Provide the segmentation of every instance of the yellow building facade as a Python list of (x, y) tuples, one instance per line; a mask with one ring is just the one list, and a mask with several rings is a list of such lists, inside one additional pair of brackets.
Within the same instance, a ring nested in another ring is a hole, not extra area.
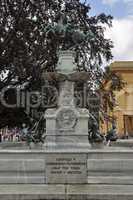
[(116, 62), (112, 63), (110, 67), (112, 71), (116, 72), (121, 75), (123, 79), (126, 83), (125, 87), (122, 90), (118, 92), (116, 92), (116, 96), (117, 106), (115, 107), (114, 114), (116, 116), (117, 128), (119, 136), (125, 136), (123, 135), (133, 136), (133, 62), (131, 61), (118, 61), (120, 62)]

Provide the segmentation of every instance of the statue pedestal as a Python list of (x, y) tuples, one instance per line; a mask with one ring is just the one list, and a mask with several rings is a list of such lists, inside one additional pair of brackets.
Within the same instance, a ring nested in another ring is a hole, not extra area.
[(88, 139), (88, 122), (89, 114), (88, 110), (84, 108), (85, 109), (76, 108), (74, 102), (74, 94), (73, 83), (68, 81), (65, 81), (60, 84), (60, 90), (59, 94), (58, 105), (59, 107), (56, 109), (48, 109), (45, 114), (46, 124), (46, 136), (45, 143), (44, 145), (46, 149), (58, 149), (56, 148), (67, 149), (71, 148), (82, 149), (88, 149), (90, 146)]
[(85, 109), (76, 109), (73, 107), (67, 107), (63, 106), (56, 110), (52, 109), (47, 110), (46, 115), (45, 113), (46, 123), (46, 132), (45, 147), (48, 149), (61, 148), (65, 149), (70, 148), (85, 148), (83, 149), (90, 147), (90, 145), (88, 139), (88, 111)]
[[(59, 183), (65, 184), (72, 183), (87, 183), (87, 151), (90, 147), (88, 139), (88, 122), (89, 114), (88, 110), (84, 108), (85, 109), (76, 108), (75, 104), (74, 93), (74, 82), (69, 81), (68, 74), (73, 72), (74, 68), (73, 58), (70, 53), (71, 52), (66, 52), (66, 56), (64, 53), (59, 60), (59, 65), (60, 69), (59, 71), (66, 75), (66, 79), (59, 83), (59, 88), (58, 107), (54, 109), (49, 109), (45, 112), (46, 126), (46, 136), (44, 145), (45, 151), (49, 152), (46, 158), (46, 183), (54, 184)], [(72, 70), (68, 70), (68, 62), (69, 64), (69, 69), (72, 65)]]
[[(68, 81), (60, 83), (60, 89), (58, 103), (58, 109), (48, 109), (45, 114), (46, 122), (46, 137), (44, 145), (45, 150), (49, 152), (46, 158), (46, 182), (49, 184), (71, 184), (82, 183), (87, 184), (87, 153), (86, 153), (90, 146), (88, 139), (88, 123), (89, 113), (87, 109), (80, 109), (75, 107), (74, 100), (74, 94), (73, 83)], [(83, 152), (84, 149), (84, 154)]]

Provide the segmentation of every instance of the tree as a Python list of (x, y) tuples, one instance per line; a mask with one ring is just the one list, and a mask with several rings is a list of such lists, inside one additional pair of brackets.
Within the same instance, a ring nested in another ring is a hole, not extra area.
[(105, 119), (111, 122), (113, 122), (115, 119), (116, 121), (115, 116), (109, 114), (112, 113), (113, 113), (115, 106), (117, 106), (115, 96), (115, 91), (119, 91), (123, 89), (126, 83), (119, 74), (112, 71), (111, 71), (109, 66), (107, 66), (103, 74), (103, 80), (101, 85), (100, 86), (100, 92), (102, 95), (101, 101), (102, 100), (101, 106), (102, 114), (103, 121)]
[[(38, 90), (46, 83), (42, 78), (42, 73), (48, 71), (52, 72), (56, 69), (56, 65), (58, 60), (58, 50), (67, 49), (73, 49), (76, 54), (75, 60), (77, 64), (77, 70), (82, 71), (86, 71), (90, 73), (90, 77), (89, 88), (91, 88), (93, 83), (96, 87), (101, 84), (102, 84), (103, 72), (100, 67), (104, 60), (109, 61), (112, 57), (111, 51), (112, 43), (110, 40), (105, 38), (104, 34), (105, 26), (111, 26), (113, 17), (102, 14), (93, 17), (89, 15), (90, 7), (86, 2), (83, 3), (78, 0), (37, 0), (39, 1), (31, 0), (1, 0), (0, 3), (0, 90), (8, 86), (9, 87), (13, 86), (18, 87), (26, 85), (25, 89), (30, 91), (34, 90)], [(14, 112), (14, 110), (7, 109), (1, 104), (0, 120), (5, 112)], [(10, 118), (6, 121), (10, 122)], [(3, 127), (7, 122), (3, 123)]]

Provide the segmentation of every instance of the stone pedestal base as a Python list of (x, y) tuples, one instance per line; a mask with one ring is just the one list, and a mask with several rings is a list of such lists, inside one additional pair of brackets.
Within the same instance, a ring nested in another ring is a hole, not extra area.
[(71, 150), (76, 150), (81, 151), (79, 150), (83, 151), (82, 150), (87, 151), (92, 148), (91, 147), (90, 143), (86, 142), (88, 143), (63, 143), (61, 142), (57, 144), (58, 143), (51, 142), (47, 142), (49, 143), (44, 143), (42, 149), (47, 150), (51, 150), (49, 151), (54, 150), (52, 151), (57, 150), (64, 150), (64, 148), (67, 152), (69, 150), (73, 151)]

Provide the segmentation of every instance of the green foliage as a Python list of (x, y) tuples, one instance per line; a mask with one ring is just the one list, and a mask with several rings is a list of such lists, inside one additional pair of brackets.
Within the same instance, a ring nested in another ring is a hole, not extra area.
[[(106, 26), (112, 26), (112, 17), (102, 14), (93, 17), (89, 15), (90, 7), (86, 2), (82, 3), (78, 0), (12, 0), (1, 0), (0, 3), (0, 90), (6, 86), (15, 85), (16, 87), (27, 83), (28, 90), (39, 89), (44, 83), (41, 78), (43, 72), (55, 70), (58, 59), (58, 50), (67, 49), (73, 49), (76, 54), (75, 60), (77, 64), (77, 70), (82, 71), (82, 70), (90, 72), (90, 82), (97, 85), (102, 79), (103, 73), (100, 67), (104, 60), (109, 61), (112, 57), (111, 50), (112, 46), (112, 42), (104, 37), (104, 31)], [(3, 107), (0, 115), (1, 119), (5, 112)], [(6, 71), (6, 76), (4, 75)]]
[[(57, 52), (58, 48), (63, 49), (67, 49), (77, 44), (74, 49), (77, 53), (76, 61), (77, 61), (79, 67), (88, 70), (92, 67), (94, 67), (97, 62), (99, 66), (102, 63), (102, 56), (107, 60), (112, 59), (111, 50), (112, 45), (111, 41), (104, 38), (104, 27), (101, 25), (111, 25), (112, 17), (102, 14), (98, 16), (90, 17), (89, 14), (90, 6), (80, 2), (79, 0), (52, 0), (48, 1), (44, 0), (40, 0), (36, 1), (32, 0), (25, 0), (21, 1), (15, 0), (14, 1), (10, 0), (6, 1), (2, 0), (0, 2), (0, 51), (0, 73), (4, 70), (10, 70), (9, 74), (12, 74), (12, 77), (18, 76), (20, 81), (27, 80), (30, 76), (35, 79), (39, 78), (39, 75), (42, 70), (54, 71), (57, 61)], [(61, 24), (58, 23), (62, 20)]]
[(114, 73), (116, 72), (111, 71), (110, 66), (106, 67), (104, 73), (103, 72), (103, 77), (100, 86), (100, 90), (102, 98), (101, 110), (104, 117), (105, 115), (106, 120), (112, 121), (112, 116), (110, 116), (110, 113), (113, 112), (114, 109), (117, 104), (116, 103), (115, 95), (115, 91), (119, 91), (124, 88), (124, 87), (126, 83), (125, 83), (120, 75), (121, 74)]

